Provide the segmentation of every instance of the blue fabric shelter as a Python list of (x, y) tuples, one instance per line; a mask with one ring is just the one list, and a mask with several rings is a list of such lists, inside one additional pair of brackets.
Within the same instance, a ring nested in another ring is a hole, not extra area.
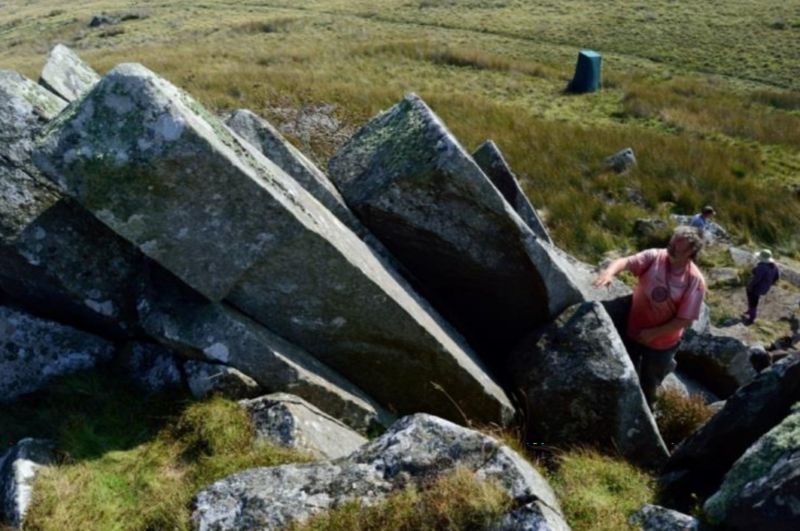
[(574, 76), (567, 88), (568, 92), (579, 93), (588, 93), (595, 92), (600, 88), (601, 74), (601, 65), (602, 57), (599, 53), (589, 50), (582, 50), (579, 54)]

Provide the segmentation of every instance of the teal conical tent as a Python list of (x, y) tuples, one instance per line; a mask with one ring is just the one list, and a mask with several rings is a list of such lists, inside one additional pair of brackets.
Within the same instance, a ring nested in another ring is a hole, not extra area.
[(588, 93), (595, 92), (600, 88), (601, 74), (601, 67), (602, 57), (599, 53), (589, 50), (582, 50), (579, 54), (574, 76), (567, 88), (568, 92), (579, 93)]

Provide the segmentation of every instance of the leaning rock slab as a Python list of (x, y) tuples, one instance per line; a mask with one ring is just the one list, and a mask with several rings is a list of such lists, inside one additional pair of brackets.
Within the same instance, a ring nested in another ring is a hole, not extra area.
[(333, 459), (349, 455), (367, 442), (367, 439), (299, 397), (284, 393), (277, 393), (250, 400), (244, 400), (239, 403), (249, 413), (259, 438), (280, 446), (305, 451), (319, 459)]
[(596, 443), (619, 450), (626, 458), (649, 467), (658, 467), (666, 461), (668, 452), (644, 398), (635, 370), (619, 335), (601, 303), (593, 302), (570, 307), (551, 324), (522, 342), (509, 359), (515, 386), (525, 400), (532, 440), (543, 440), (549, 445), (591, 444)]
[(229, 477), (210, 486), (195, 497), (192, 519), (195, 530), (282, 529), (293, 522), (301, 522), (319, 512), (353, 500), (372, 505), (399, 488), (436, 479), (460, 466), (473, 471), (478, 480), (496, 480), (519, 506), (538, 501), (560, 516), (560, 507), (547, 481), (528, 463), (512, 450), (487, 436), (429, 415), (419, 414), (401, 419), (388, 432), (346, 457), (321, 463), (252, 469)]
[(430, 108), (417, 95), (409, 94), (397, 105), (374, 118), (357, 133), (329, 163), (329, 174), (349, 205), (367, 227), (412, 274), (429, 300), (451, 321), (494, 368), (500, 368), (509, 349), (537, 325), (547, 322), (566, 307), (582, 300), (565, 264), (547, 243), (537, 238)]
[(100, 81), (100, 77), (94, 70), (67, 47), (58, 43), (51, 51), (50, 56), (41, 73), (39, 84), (46, 88), (64, 100), (71, 102), (81, 97)]
[(759, 530), (782, 531), (795, 531), (800, 523), (800, 403), (786, 419), (759, 439), (734, 465), (726, 475), (719, 491), (706, 501), (703, 508), (711, 521), (723, 525), (729, 529), (741, 531)]
[(170, 274), (152, 263), (148, 270), (141, 275), (138, 304), (140, 323), (149, 335), (187, 357), (218, 363), (237, 369), (251, 378), (267, 392), (288, 392), (301, 397), (361, 433), (389, 426), (395, 418), (360, 389), (338, 373), (317, 360), (301, 348), (287, 341), (224, 303), (213, 303), (184, 286)]
[(53, 378), (90, 368), (99, 363), (109, 361), (115, 353), (113, 344), (94, 336), (53, 322), (40, 319), (7, 307), (0, 307), (0, 378), (0, 403), (11, 401), (21, 395), (38, 390)]
[(213, 394), (217, 394), (232, 400), (238, 400), (257, 397), (264, 393), (256, 381), (234, 368), (222, 365), (193, 360), (188, 360), (183, 364), (191, 394), (197, 399), (202, 399)]
[(54, 460), (55, 442), (51, 441), (27, 438), (18, 442), (4, 455), (0, 457), (0, 521), (4, 520), (14, 528), (21, 528), (23, 520), (32, 499), (34, 479), (43, 466), (49, 466)]
[(786, 358), (758, 375), (754, 381), (740, 389), (726, 401), (724, 407), (714, 416), (680, 445), (668, 461), (659, 480), (664, 497), (670, 501), (670, 506), (686, 511), (693, 503), (692, 492), (703, 500), (718, 489), (724, 475), (732, 466), (759, 438), (778, 424), (790, 413), (790, 407), (800, 399), (800, 355)]
[[(184, 93), (140, 65), (126, 64), (114, 68), (87, 96), (52, 123), (36, 155), (37, 166), (101, 220), (179, 278), (214, 302), (224, 299), (280, 335), (302, 347), (343, 374), (384, 405), (402, 413), (425, 411), (460, 419), (463, 413), (477, 421), (506, 422), (514, 411), (509, 401), (459, 336), (361, 240), (290, 177)], [(442, 385), (455, 404), (435, 387)]]
[(474, 160), (506, 200), (514, 209), (520, 217), (539, 238), (551, 244), (553, 242), (544, 224), (522, 189), (516, 176), (511, 170), (499, 149), (493, 141), (487, 139), (472, 155)]
[(698, 531), (700, 527), (699, 521), (693, 517), (662, 507), (648, 504), (644, 506), (630, 518), (630, 523), (642, 531)]

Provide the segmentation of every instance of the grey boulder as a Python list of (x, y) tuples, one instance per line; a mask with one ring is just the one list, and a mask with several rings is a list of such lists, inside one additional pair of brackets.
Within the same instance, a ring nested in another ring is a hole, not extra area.
[(630, 518), (630, 523), (637, 526), (640, 531), (698, 531), (700, 528), (700, 523), (697, 519), (670, 509), (654, 505), (646, 504)]
[(140, 388), (149, 393), (165, 391), (183, 386), (183, 379), (179, 360), (171, 350), (157, 344), (137, 342), (126, 345), (122, 353), (123, 362), (133, 382)]
[(706, 501), (703, 508), (711, 521), (723, 525), (728, 529), (740, 531), (796, 531), (800, 523), (800, 403), (793, 408), (793, 412), (778, 425), (764, 435), (737, 461), (726, 475), (718, 492)]
[(800, 356), (792, 356), (782, 360), (760, 374), (749, 384), (741, 388), (725, 402), (724, 407), (689, 437), (679, 445), (665, 466), (659, 479), (661, 491), (671, 507), (686, 511), (694, 503), (692, 493), (704, 500), (718, 489), (723, 477), (737, 460), (763, 435), (777, 425), (790, 413), (790, 409), (800, 398)]
[(553, 492), (545, 479), (519, 455), (493, 438), (429, 415), (418, 414), (401, 419), (388, 432), (346, 457), (318, 463), (252, 469), (217, 482), (195, 496), (192, 520), (196, 531), (248, 529), (257, 528), (263, 530), (283, 529), (292, 522), (301, 522), (320, 512), (355, 499), (369, 505), (378, 502), (387, 495), (406, 486), (433, 480), (452, 471), (458, 466), (474, 472), (477, 480), (497, 480), (517, 506), (539, 502), (560, 516), (560, 508)]
[(626, 148), (613, 155), (606, 158), (604, 162), (606, 167), (619, 174), (622, 174), (627, 172), (637, 164), (637, 161), (634, 152), (632, 148)]
[(498, 524), (490, 529), (490, 531), (570, 531), (570, 528), (563, 518), (563, 516), (540, 501), (535, 501), (516, 509), (504, 516)]
[(756, 373), (750, 362), (750, 346), (737, 338), (724, 335), (722, 330), (712, 327), (709, 332), (703, 333), (686, 332), (680, 344), (676, 357), (681, 370), (703, 384), (715, 394), (723, 398), (727, 398), (740, 387), (750, 382), (755, 377)]
[(677, 370), (666, 376), (659, 389), (670, 389), (676, 391), (685, 397), (698, 396), (702, 397), (705, 403), (709, 405), (718, 401), (720, 399), (701, 384)]
[(398, 104), (369, 121), (329, 162), (329, 175), (350, 206), (364, 223), (413, 276), (421, 291), (467, 339), (494, 369), (502, 369), (505, 356), (513, 345), (538, 325), (548, 321), (568, 306), (583, 299), (569, 274), (568, 267), (549, 245), (534, 234), (436, 115), (417, 95), (409, 94)]
[[(88, 95), (51, 124), (34, 158), (40, 169), (112, 229), (213, 302), (223, 299), (337, 370), (384, 405), (402, 413), (425, 411), (460, 419), (462, 412), (477, 421), (506, 422), (513, 412), (510, 402), (463, 341), (407, 284), (361, 240), (287, 174), (227, 128), (189, 96), (138, 64), (122, 64), (111, 71)], [(444, 387), (454, 404), (436, 388)]]
[(516, 176), (512, 171), (499, 149), (493, 141), (487, 139), (472, 155), (474, 160), (506, 200), (514, 209), (520, 217), (539, 238), (551, 244), (553, 242), (544, 224), (522, 189)]
[(189, 388), (193, 396), (197, 399), (202, 399), (208, 396), (216, 394), (232, 400), (238, 400), (258, 397), (263, 391), (256, 381), (240, 371), (234, 368), (219, 364), (215, 364), (194, 360), (186, 360), (183, 365)]
[(640, 387), (638, 378), (620, 337), (601, 302), (590, 302), (570, 307), (551, 324), (533, 334), (516, 347), (510, 359), (510, 371), (514, 376), (514, 386), (524, 401), (528, 419), (530, 440), (542, 440), (548, 445), (599, 444), (609, 448), (616, 448), (627, 458), (643, 466), (657, 468), (667, 460), (668, 453)]
[(71, 102), (81, 97), (100, 81), (100, 77), (94, 70), (67, 47), (58, 43), (51, 51), (50, 56), (40, 75), (39, 84), (46, 88), (66, 101)]
[(55, 443), (52, 441), (26, 438), (13, 445), (10, 450), (0, 457), (0, 522), (4, 521), (14, 528), (21, 528), (26, 513), (32, 500), (34, 481), (41, 468), (54, 462)]
[(348, 455), (366, 443), (367, 439), (332, 417), (300, 398), (286, 393), (277, 393), (253, 399), (240, 401), (240, 405), (249, 413), (259, 439), (268, 441), (279, 446), (305, 451), (319, 459), (334, 459)]
[(51, 321), (43, 320), (11, 308), (0, 306), (0, 373), (0, 403), (12, 401), (21, 395), (33, 392), (39, 389), (55, 377), (70, 374), (110, 360), (115, 352), (114, 345), (102, 339)]

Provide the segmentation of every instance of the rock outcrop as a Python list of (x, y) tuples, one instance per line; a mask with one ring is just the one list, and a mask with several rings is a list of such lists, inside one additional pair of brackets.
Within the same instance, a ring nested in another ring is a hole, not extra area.
[(4, 455), (0, 455), (0, 522), (6, 521), (12, 528), (20, 528), (32, 500), (33, 486), (36, 476), (42, 467), (50, 465), (54, 460), (55, 441), (26, 438), (16, 443)]
[(74, 101), (84, 95), (95, 85), (99, 82), (100, 76), (88, 65), (66, 46), (58, 44), (51, 50), (50, 56), (41, 73), (39, 84), (46, 88), (64, 100), (70, 102)]
[(263, 394), (261, 387), (250, 377), (234, 368), (219, 364), (215, 364), (194, 360), (187, 360), (183, 365), (190, 391), (196, 399), (202, 399), (212, 395), (219, 395), (232, 400), (254, 398)]
[(598, 301), (570, 307), (551, 324), (522, 342), (510, 357), (510, 371), (514, 376), (514, 388), (520, 390), (530, 430), (529, 440), (542, 440), (548, 445), (562, 446), (598, 443), (609, 448), (616, 448), (627, 458), (645, 466), (657, 468), (667, 460), (668, 452), (644, 398), (636, 373), (621, 339), (603, 306)]
[[(384, 405), (401, 413), (425, 411), (451, 418), (466, 416), (482, 422), (507, 422), (513, 410), (502, 390), (488, 375), (460, 337), (365, 244), (286, 173), (237, 136), (183, 92), (138, 64), (128, 64), (115, 67), (89, 94), (50, 125), (35, 156), (38, 167), (102, 221), (211, 301), (225, 300), (342, 373)], [(455, 405), (435, 387), (442, 386), (455, 400)]]
[(309, 453), (318, 459), (333, 459), (349, 455), (367, 442), (367, 439), (299, 397), (284, 393), (276, 393), (253, 399), (240, 401), (240, 404), (250, 415), (258, 437), (279, 446), (301, 450)]
[(282, 529), (292, 522), (301, 522), (319, 512), (353, 500), (372, 505), (399, 488), (429, 481), (462, 467), (474, 472), (477, 480), (495, 480), (503, 487), (516, 505), (521, 506), (536, 502), (549, 509), (551, 518), (561, 517), (561, 510), (553, 492), (545, 479), (528, 463), (513, 451), (490, 437), (429, 415), (419, 414), (401, 419), (386, 433), (344, 458), (319, 463), (254, 469), (228, 477), (201, 491), (194, 499), (193, 525), (199, 531), (259, 528), (265, 530)]

